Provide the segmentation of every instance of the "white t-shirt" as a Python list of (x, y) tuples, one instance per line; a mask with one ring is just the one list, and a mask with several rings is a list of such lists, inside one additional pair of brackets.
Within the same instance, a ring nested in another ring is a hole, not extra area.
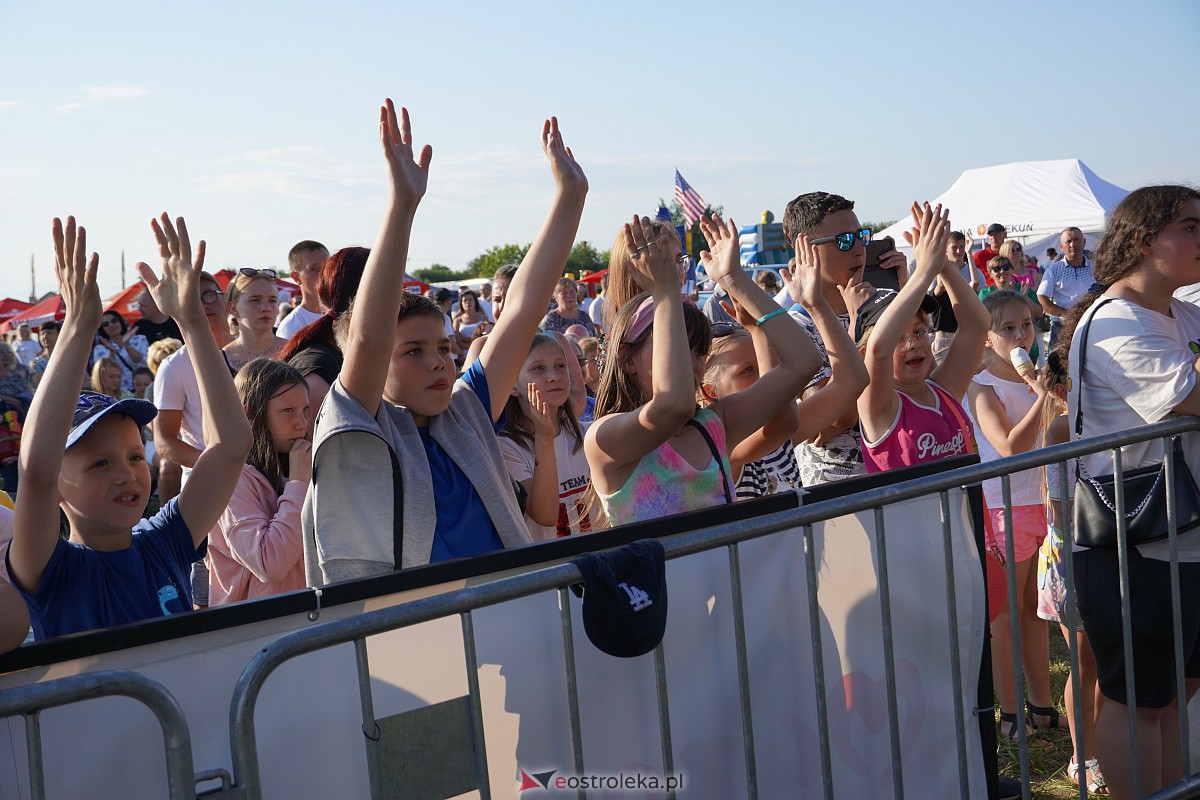
[(28, 340), (20, 340), (15, 344), (14, 349), (19, 362), (28, 369), (34, 360), (41, 351), (41, 347), (38, 341), (30, 339)]
[[(554, 439), (556, 463), (559, 481), (559, 514), (558, 524), (552, 527), (539, 525), (526, 514), (525, 520), (530, 533), (535, 541), (544, 541), (588, 531), (594, 527), (588, 519), (581, 520), (582, 506), (590, 480), (590, 469), (582, 446), (572, 453), (575, 440), (569, 430), (562, 430)], [(505, 436), (499, 436), (499, 443), (510, 477), (520, 483), (533, 478), (534, 460), (533, 452)], [(587, 425), (580, 426), (586, 432)]]
[[(1010, 425), (1014, 425), (1024, 417), (1039, 399), (1024, 381), (1014, 382), (1000, 378), (985, 370), (973, 377), (974, 383), (991, 388), (996, 394), (1007, 415)], [(1034, 468), (1009, 475), (1012, 507), (1042, 505), (1042, 469)], [(995, 461), (1002, 457), (997, 449), (987, 438), (974, 416), (973, 409), (969, 403), (967, 410), (972, 423), (981, 462)], [(1003, 508), (1003, 493), (1001, 478), (993, 478), (985, 481), (983, 485), (986, 502), (990, 509)]]
[[(186, 345), (160, 363), (155, 379), (154, 388), (155, 405), (161, 410), (183, 411), (181, 422), (179, 438), (185, 443), (200, 450), (204, 450), (202, 410), (198, 382)], [(183, 467), (184, 479), (190, 474), (190, 468)]]
[(604, 311), (605, 299), (602, 294), (593, 299), (588, 308), (588, 316), (596, 327), (598, 331), (606, 330), (604, 323)]
[(310, 311), (301, 306), (296, 306), (284, 319), (279, 325), (276, 331), (277, 336), (286, 340), (291, 338), (298, 332), (308, 325), (322, 317), (323, 313)]
[[(1117, 297), (1095, 312), (1103, 297), (1080, 323), (1070, 349), (1069, 417), (1073, 440), (1132, 429), (1167, 419), (1195, 385), (1196, 375), (1193, 366), (1198, 357), (1193, 347), (1200, 349), (1200, 307), (1173, 298), (1169, 317)], [(1163, 449), (1160, 439), (1126, 446), (1122, 450), (1122, 467), (1126, 470), (1162, 463)], [(1200, 562), (1200, 529), (1181, 534), (1178, 540), (1180, 561)], [(1200, 434), (1190, 432), (1182, 437), (1185, 459), (1194, 476), (1200, 474)], [(1114, 469), (1110, 452), (1100, 452), (1081, 459), (1084, 468), (1092, 475), (1111, 475)], [(1137, 547), (1144, 557), (1167, 561), (1169, 555), (1166, 540)], [(1094, 320), (1087, 330), (1086, 371), (1081, 380), (1078, 370), (1081, 333), (1094, 312)], [(1082, 383), (1084, 395), (1082, 438), (1074, 434), (1074, 421)]]

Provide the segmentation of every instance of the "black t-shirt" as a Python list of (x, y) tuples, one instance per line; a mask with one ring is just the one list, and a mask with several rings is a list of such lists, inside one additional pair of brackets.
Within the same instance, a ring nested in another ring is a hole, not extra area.
[(137, 333), (146, 337), (148, 345), (167, 338), (174, 338), (182, 341), (183, 337), (180, 329), (176, 321), (168, 317), (165, 322), (157, 323), (142, 319), (136, 323)]
[(318, 342), (292, 356), (288, 363), (295, 368), (304, 376), (314, 373), (331, 385), (336, 381), (343, 363), (343, 355), (333, 342)]

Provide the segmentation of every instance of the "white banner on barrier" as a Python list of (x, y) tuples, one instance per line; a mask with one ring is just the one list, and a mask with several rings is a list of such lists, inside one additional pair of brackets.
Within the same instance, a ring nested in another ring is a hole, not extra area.
[[(659, 736), (660, 722), (653, 658), (615, 659), (596, 650), (584, 636), (577, 597), (571, 596), (584, 770), (572, 767), (565, 670), (557, 592), (548, 592), (483, 608), (473, 612), (487, 760), (493, 798), (575, 797), (574, 787), (586, 786), (590, 798), (662, 798), (669, 781), (680, 797), (723, 798), (746, 796), (746, 775), (728, 553), (720, 549), (668, 561), (669, 619), (664, 645), (672, 766), (667, 770)], [(822, 773), (804, 549), (801, 530), (789, 530), (739, 544), (756, 770), (760, 797), (821, 797)], [(873, 513), (862, 513), (815, 525), (813, 536), (834, 790), (837, 797), (888, 797), (893, 793)], [(959, 796), (958, 766), (940, 502), (934, 495), (889, 506), (885, 515), (900, 746), (906, 797)], [(290, 661), (268, 679), (254, 717), (266, 798), (369, 797), (370, 789), (363, 721), (352, 647), (345, 645)], [(298, 615), (0, 676), (0, 688), (96, 669), (131, 668), (162, 682), (183, 706), (191, 730), (197, 770), (230, 769), (228, 715), (233, 688), (246, 663), (264, 643), (310, 622)], [(165, 785), (159, 734), (151, 716), (126, 700), (110, 698), (47, 711), (41, 718), (51, 796), (160, 796)], [(459, 620), (451, 617), (368, 639), (373, 719), (404, 726), (414, 711), (466, 696), (467, 680)], [(978, 723), (973, 715), (985, 626), (984, 586), (962, 491), (951, 492), (951, 532), (971, 797), (985, 797)], [(23, 723), (0, 722), (0, 797), (28, 797)], [(474, 771), (467, 753), (442, 750), (437, 769)], [(435, 731), (426, 741), (403, 744), (436, 752), (441, 736)]]

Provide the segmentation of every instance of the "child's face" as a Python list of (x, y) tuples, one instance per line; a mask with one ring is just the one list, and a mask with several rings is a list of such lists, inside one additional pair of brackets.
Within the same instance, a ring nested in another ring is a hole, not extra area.
[(965, 240), (957, 240), (951, 239), (947, 241), (946, 254), (948, 260), (955, 264), (963, 264), (965, 253)]
[(600, 378), (600, 374), (598, 362), (598, 348), (593, 348), (584, 352), (584, 356), (580, 363), (586, 385), (595, 389), (599, 382)]
[[(836, 242), (825, 243), (815, 246), (820, 253), (821, 275), (822, 282), (825, 287), (845, 286), (860, 279), (865, 263), (865, 248), (856, 237), (850, 251), (840, 251)], [(855, 213), (847, 208), (827, 215), (809, 237), (818, 238), (835, 235), (846, 232), (857, 232), (862, 227)]]
[(115, 397), (120, 394), (122, 374), (120, 367), (114, 365), (105, 368), (101, 375), (102, 386), (99, 390), (110, 396)]
[(153, 383), (153, 376), (143, 373), (139, 373), (132, 376), (132, 384), (135, 397), (140, 399), (144, 399), (146, 390)]
[(570, 379), (565, 356), (557, 344), (546, 342), (535, 348), (528, 356), (523, 366), (516, 386), (521, 387), (521, 391), (514, 387), (513, 394), (519, 398), (527, 398), (527, 393), (524, 389), (530, 382), (537, 387), (544, 402), (554, 408), (560, 407), (569, 399)]
[(923, 382), (927, 378), (934, 366), (932, 347), (932, 331), (925, 315), (917, 314), (904, 330), (904, 334), (893, 351), (893, 376), (896, 383), (907, 384)]
[(393, 350), (385, 390), (385, 398), (391, 403), (408, 407), (418, 425), (426, 424), (428, 417), (442, 413), (449, 406), (455, 374), (454, 363), (442, 318), (431, 314), (417, 314), (400, 321), (396, 327), (396, 343)]
[(717, 371), (715, 380), (707, 386), (707, 394), (713, 398), (721, 398), (741, 391), (752, 385), (759, 377), (758, 365), (752, 342), (747, 336), (739, 336), (733, 344), (719, 353), (710, 355), (707, 367), (712, 368), (715, 364)]
[(267, 401), (266, 418), (267, 428), (277, 452), (283, 453), (288, 452), (297, 441), (305, 438), (308, 429), (309, 417), (309, 394), (307, 384), (299, 383), (286, 388), (274, 395)]
[(1029, 305), (1022, 300), (1006, 303), (1001, 309), (999, 320), (988, 334), (988, 347), (992, 349), (996, 355), (1008, 363), (1013, 350), (1018, 347), (1028, 350), (1033, 343), (1035, 334)]
[(139, 520), (149, 498), (151, 478), (139, 427), (132, 418), (118, 414), (110, 414), (96, 423), (82, 439), (66, 451), (58, 483), (61, 503), (81, 541), (94, 547), (87, 537), (111, 535), (128, 537), (133, 527)]

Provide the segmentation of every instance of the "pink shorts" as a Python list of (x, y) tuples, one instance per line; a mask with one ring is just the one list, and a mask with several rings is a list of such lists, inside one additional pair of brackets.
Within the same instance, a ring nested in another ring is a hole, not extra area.
[[(1012, 510), (1013, 527), (1015, 532), (1013, 545), (1016, 562), (1021, 562), (1035, 556), (1046, 535), (1046, 513), (1044, 507), (1040, 505), (1015, 506)], [(996, 540), (1002, 552), (1007, 553), (1005, 518), (1004, 509), (989, 509), (988, 513), (991, 517)]]

